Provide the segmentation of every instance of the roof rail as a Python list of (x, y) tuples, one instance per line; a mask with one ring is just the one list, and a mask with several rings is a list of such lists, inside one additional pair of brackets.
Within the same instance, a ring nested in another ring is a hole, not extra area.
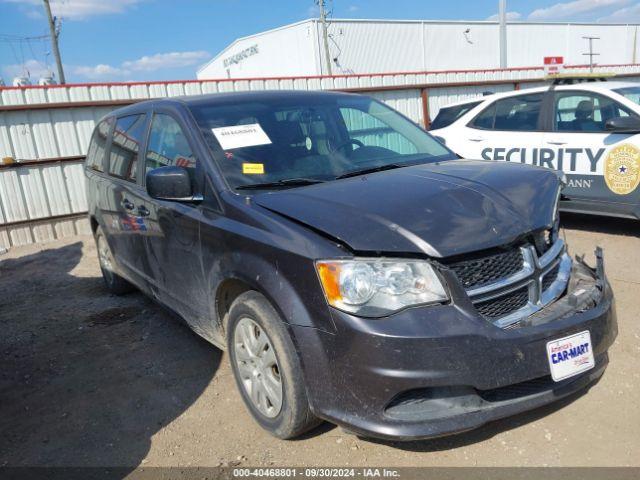
[(612, 73), (589, 73), (587, 74), (566, 74), (548, 75), (545, 79), (553, 82), (553, 85), (572, 85), (580, 83), (593, 82), (604, 82), (616, 75)]

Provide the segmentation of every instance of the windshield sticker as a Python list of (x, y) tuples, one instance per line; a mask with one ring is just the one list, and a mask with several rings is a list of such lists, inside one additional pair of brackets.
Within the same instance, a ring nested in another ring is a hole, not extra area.
[(637, 188), (640, 181), (640, 150), (631, 144), (623, 144), (612, 149), (609, 153), (605, 161), (604, 172), (605, 181), (609, 189), (614, 193), (620, 195), (626, 195), (633, 192)]
[(271, 144), (271, 141), (260, 125), (261, 124), (251, 124), (227, 127), (212, 128), (211, 130), (220, 144), (223, 150), (229, 150), (260, 145)]
[(264, 164), (260, 163), (244, 163), (243, 162), (242, 167), (243, 174), (264, 174)]
[(311, 150), (313, 145), (310, 137), (306, 137), (305, 144), (307, 150), (309, 151)]

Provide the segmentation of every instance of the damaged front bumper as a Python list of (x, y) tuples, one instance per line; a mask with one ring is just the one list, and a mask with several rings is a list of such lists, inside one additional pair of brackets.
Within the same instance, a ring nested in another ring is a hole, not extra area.
[[(597, 266), (592, 269), (579, 258), (573, 263), (571, 278), (565, 295), (536, 313), (505, 329), (496, 326), (473, 312), (456, 304), (410, 309), (387, 318), (373, 321), (331, 310), (338, 332), (331, 334), (308, 328), (292, 327), (304, 368), (312, 410), (319, 416), (362, 435), (397, 440), (409, 440), (436, 437), (476, 428), (487, 422), (545, 405), (589, 386), (602, 375), (608, 362), (607, 351), (617, 335), (617, 328), (613, 295), (604, 273), (602, 252), (597, 250)], [(595, 367), (586, 372), (559, 382), (551, 380), (546, 348), (547, 342), (586, 330), (590, 331)]]

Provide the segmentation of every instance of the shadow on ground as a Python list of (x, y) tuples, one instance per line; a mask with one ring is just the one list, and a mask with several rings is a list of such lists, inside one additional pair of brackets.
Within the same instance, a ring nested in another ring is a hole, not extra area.
[[(0, 376), (0, 466), (138, 466), (149, 451), (151, 437), (187, 409), (210, 383), (220, 363), (221, 352), (196, 336), (184, 325), (139, 293), (117, 298), (108, 294), (91, 261), (80, 264), (84, 245), (79, 242), (60, 248), (47, 250), (19, 258), (0, 260), (0, 351), (2, 368)], [(96, 255), (93, 245), (86, 242), (84, 254)]]
[(580, 214), (570, 213), (561, 213), (561, 227), (567, 229), (601, 233), (613, 235), (640, 236), (640, 223), (638, 220)]

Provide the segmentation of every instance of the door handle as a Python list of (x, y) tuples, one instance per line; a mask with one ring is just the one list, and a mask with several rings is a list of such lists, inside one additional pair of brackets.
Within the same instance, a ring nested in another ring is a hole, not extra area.
[(566, 145), (567, 143), (568, 142), (556, 141), (548, 141), (547, 143), (551, 145), (558, 145), (558, 146), (562, 145)]
[(122, 202), (121, 204), (125, 209), (130, 211), (134, 210), (135, 206), (134, 204), (127, 199), (125, 198)]
[(140, 205), (138, 208), (138, 212), (139, 216), (144, 217), (148, 216), (150, 215), (150, 211), (143, 205)]
[(480, 142), (485, 141), (485, 139), (483, 138), (476, 137), (478, 138), (469, 138), (469, 141), (476, 142)]

